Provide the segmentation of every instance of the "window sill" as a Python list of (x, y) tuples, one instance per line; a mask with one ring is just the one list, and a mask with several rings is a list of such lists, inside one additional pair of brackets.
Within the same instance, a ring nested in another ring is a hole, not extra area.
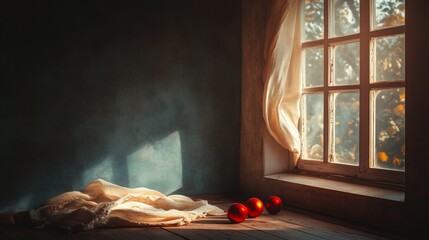
[(312, 176), (308, 176), (290, 173), (281, 173), (279, 174), (273, 174), (265, 176), (265, 178), (270, 179), (277, 180), (285, 182), (292, 184), (297, 184), (317, 188), (346, 193), (350, 194), (354, 194), (366, 197), (376, 198), (393, 201), (400, 202), (404, 202), (405, 197), (405, 193), (402, 191), (362, 185), (360, 184), (325, 179)]
[(265, 196), (276, 194), (284, 199), (284, 205), (313, 214), (329, 217), (346, 222), (351, 226), (369, 228), (375, 231), (401, 236), (405, 234), (406, 227), (405, 200), (405, 193), (403, 190), (386, 188), (375, 186), (364, 185), (359, 183), (350, 182), (346, 182), (339, 180), (322, 178), (317, 176), (302, 175), (297, 173), (281, 173), (266, 175), (261, 179), (259, 185), (261, 192)]

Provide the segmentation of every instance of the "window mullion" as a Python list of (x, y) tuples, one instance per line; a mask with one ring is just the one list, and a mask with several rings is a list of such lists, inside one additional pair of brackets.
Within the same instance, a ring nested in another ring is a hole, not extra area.
[(370, 153), (369, 155), (370, 142), (371, 142), (369, 129), (370, 125), (370, 100), (369, 92), (370, 70), (371, 55), (370, 52), (370, 4), (371, 0), (361, 0), (360, 5), (361, 9), (360, 14), (361, 14), (360, 21), (360, 72), (360, 120), (360, 153), (359, 166), (360, 172), (367, 172), (370, 166), (369, 161)]
[(329, 142), (329, 135), (330, 128), (328, 127), (330, 122), (329, 105), (329, 97), (328, 93), (329, 79), (330, 74), (329, 71), (331, 71), (330, 60), (331, 56), (329, 54), (329, 43), (328, 39), (329, 29), (329, 23), (330, 19), (329, 12), (329, 1), (324, 1), (324, 59), (324, 89), (324, 135), (323, 137), (324, 141), (324, 153), (323, 162), (325, 163), (329, 162), (330, 151)]
[(405, 30), (405, 26), (401, 25), (403, 26), (400, 26), (389, 28), (377, 30), (370, 31), (369, 33), (370, 37), (374, 37), (372, 38), (378, 37), (392, 35), (404, 34)]
[(405, 81), (386, 81), (384, 82), (374, 82), (369, 85), (370, 90), (376, 89), (387, 88), (396, 88), (405, 87)]

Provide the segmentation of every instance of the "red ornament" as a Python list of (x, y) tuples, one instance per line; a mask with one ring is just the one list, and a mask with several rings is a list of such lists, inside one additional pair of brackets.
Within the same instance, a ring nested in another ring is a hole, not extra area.
[(228, 208), (227, 213), (228, 218), (231, 222), (235, 223), (239, 223), (243, 222), (246, 218), (248, 214), (248, 210), (247, 210), (246, 206), (240, 203), (234, 203)]
[(259, 198), (253, 197), (251, 198), (250, 198), (246, 201), (245, 205), (247, 208), (248, 212), (248, 216), (252, 218), (259, 217), (257, 216), (261, 215), (264, 209), (264, 205), (262, 201)]
[(274, 214), (278, 213), (281, 209), (282, 209), (283, 205), (281, 198), (280, 198), (276, 196), (269, 196), (265, 202), (265, 207), (269, 213)]

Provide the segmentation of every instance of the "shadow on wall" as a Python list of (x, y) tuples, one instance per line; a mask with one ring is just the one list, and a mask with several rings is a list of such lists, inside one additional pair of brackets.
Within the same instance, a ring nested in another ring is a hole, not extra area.
[(241, 55), (241, 1), (163, 1), (124, 1), (62, 1), (30, 2), (16, 6), (9, 2), (2, 26), (6, 43), (1, 46), (2, 79), (1, 110), (1, 163), (0, 186), (5, 195), (0, 198), (0, 211), (23, 210), (36, 207), (49, 198), (65, 191), (80, 190), (91, 180), (101, 178), (123, 186), (134, 187), (143, 185), (166, 193), (197, 194), (235, 191), (237, 185), (240, 131)]

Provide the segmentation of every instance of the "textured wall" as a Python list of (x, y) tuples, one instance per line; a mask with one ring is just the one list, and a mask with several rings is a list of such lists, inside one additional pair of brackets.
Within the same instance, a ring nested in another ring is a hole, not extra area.
[(241, 71), (241, 1), (172, 1), (94, 1), (31, 1), (1, 6), (2, 42), (0, 46), (1, 70), (1, 162), (0, 187), (3, 192), (0, 202), (0, 210), (22, 210), (36, 206), (52, 196), (69, 190), (80, 190), (89, 180), (102, 178), (124, 186), (144, 186), (154, 188), (168, 194), (174, 192), (189, 194), (228, 192), (236, 190), (238, 179), (240, 132)]
[(264, 64), (264, 47), (265, 23), (268, 4), (272, 1), (252, 0), (247, 1), (243, 1), (242, 21), (243, 35), (242, 46), (243, 44), (242, 59), (242, 108), (241, 143), (240, 166), (240, 186), (242, 191), (247, 193), (260, 192), (256, 190), (261, 186), (257, 183), (262, 179), (264, 174), (263, 147), (263, 138), (264, 122), (262, 114), (262, 100), (264, 87), (263, 76), (262, 76)]

